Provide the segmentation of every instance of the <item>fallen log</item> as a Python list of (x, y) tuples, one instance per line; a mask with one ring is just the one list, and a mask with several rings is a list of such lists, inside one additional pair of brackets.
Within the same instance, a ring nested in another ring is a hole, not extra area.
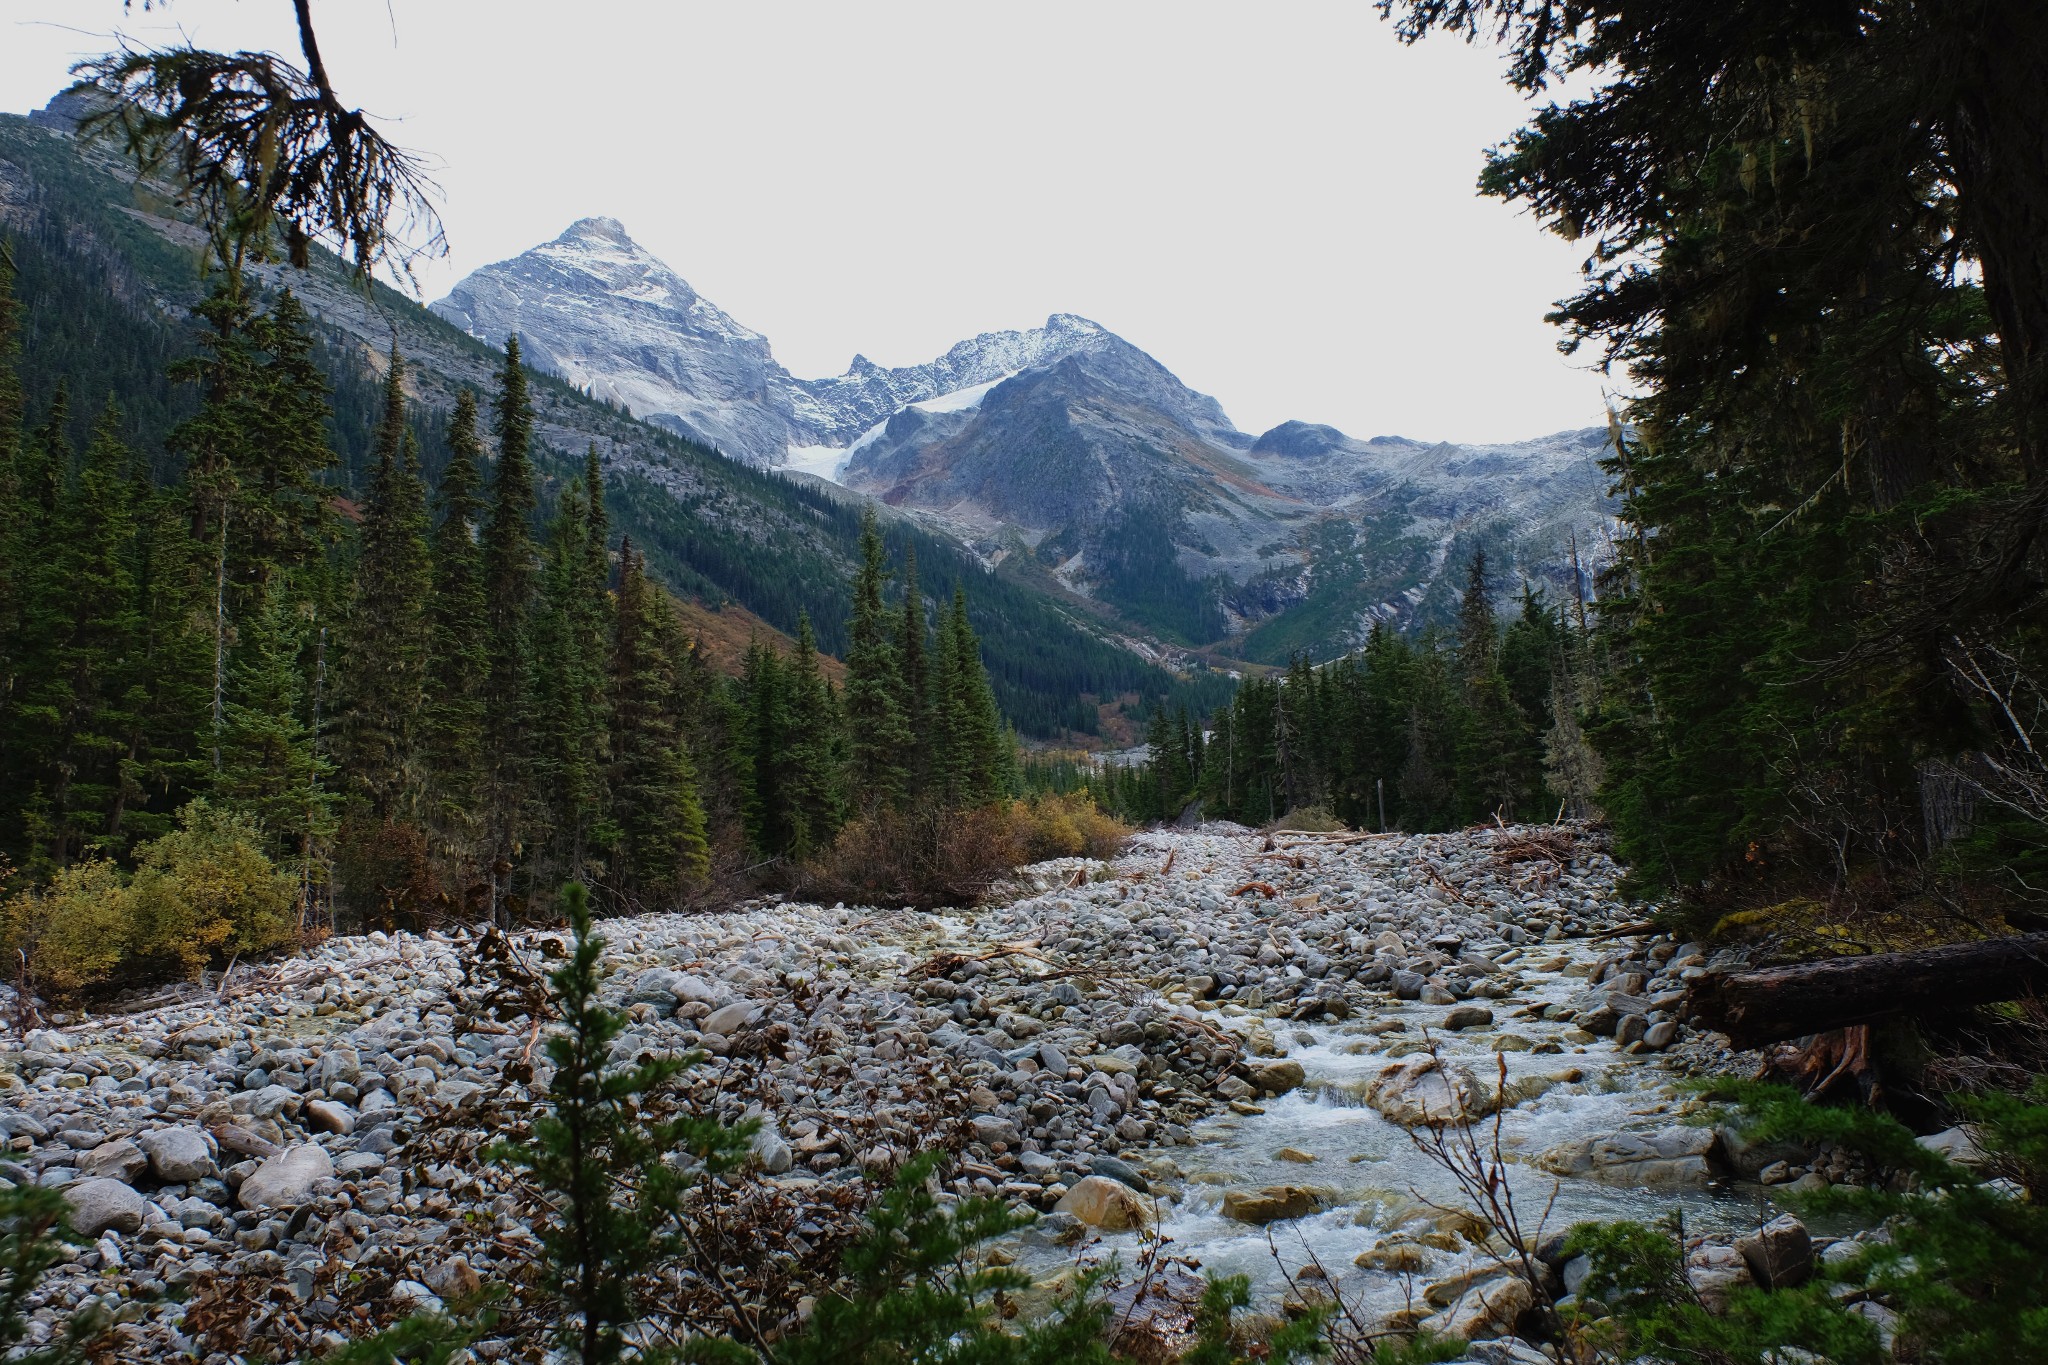
[(1696, 979), (1688, 989), (1683, 1011), (1693, 1025), (1726, 1033), (1739, 1048), (1810, 1035), (1894, 1016), (2007, 1000), (2037, 992), (2048, 993), (2048, 932), (1902, 952), (1838, 958), (1738, 973), (1716, 973)]

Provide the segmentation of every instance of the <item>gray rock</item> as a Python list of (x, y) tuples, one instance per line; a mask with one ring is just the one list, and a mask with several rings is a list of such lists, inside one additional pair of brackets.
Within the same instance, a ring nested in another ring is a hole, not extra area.
[(1726, 1311), (1730, 1291), (1737, 1287), (1755, 1283), (1745, 1260), (1733, 1247), (1709, 1243), (1694, 1249), (1685, 1258), (1685, 1275), (1703, 1304), (1710, 1312), (1718, 1313)]
[(244, 1209), (293, 1208), (309, 1200), (313, 1184), (334, 1174), (333, 1165), (326, 1151), (312, 1142), (291, 1145), (263, 1161), (254, 1172), (244, 1179), (238, 1192), (238, 1200)]
[(1917, 1145), (1944, 1157), (1954, 1163), (1968, 1167), (1975, 1167), (1983, 1164), (1983, 1153), (1974, 1140), (1964, 1129), (1957, 1127), (1916, 1138)]
[(69, 1208), (72, 1228), (84, 1237), (95, 1238), (109, 1231), (132, 1235), (141, 1231), (148, 1208), (147, 1201), (131, 1187), (119, 1180), (103, 1177), (73, 1182), (65, 1187), (63, 1194)]
[(651, 1004), (672, 1010), (678, 1002), (677, 984), (680, 974), (670, 968), (655, 967), (639, 973), (628, 996), (630, 1002)]
[(335, 1162), (335, 1175), (345, 1180), (375, 1175), (382, 1171), (387, 1164), (382, 1156), (368, 1151), (357, 1151), (345, 1155)]
[(1115, 1180), (1142, 1194), (1152, 1193), (1149, 1181), (1133, 1166), (1117, 1158), (1104, 1155), (1093, 1158), (1090, 1164), (1091, 1173)]
[(219, 1175), (213, 1145), (205, 1133), (196, 1127), (180, 1126), (149, 1131), (138, 1137), (137, 1144), (147, 1156), (151, 1173), (164, 1184), (185, 1184)]
[(354, 1132), (355, 1116), (346, 1105), (330, 1100), (309, 1100), (305, 1106), (305, 1114), (312, 1129), (346, 1136)]
[(1783, 1215), (1735, 1241), (1735, 1249), (1743, 1258), (1755, 1280), (1767, 1289), (1791, 1288), (1803, 1283), (1812, 1275), (1815, 1258), (1811, 1238), (1805, 1225), (1793, 1215)]
[(1059, 1164), (1051, 1158), (1039, 1152), (1026, 1150), (1018, 1154), (1019, 1164), (1026, 1174), (1035, 1177), (1043, 1177), (1055, 1174), (1059, 1168)]
[(124, 1139), (100, 1143), (82, 1156), (77, 1163), (80, 1174), (88, 1178), (109, 1177), (129, 1184), (141, 1177), (148, 1168), (148, 1158), (135, 1142)]
[(1662, 1020), (1649, 1026), (1644, 1035), (1642, 1040), (1646, 1047), (1660, 1051), (1666, 1048), (1675, 1040), (1679, 1026), (1675, 1020)]
[(751, 1002), (740, 1001), (716, 1009), (702, 1021), (701, 1028), (704, 1033), (724, 1037), (737, 1032), (749, 1019), (758, 1007)]
[(1036, 1055), (1040, 1065), (1048, 1072), (1057, 1077), (1065, 1077), (1069, 1064), (1065, 1053), (1048, 1041), (1037, 1048)]
[(1300, 1062), (1281, 1060), (1250, 1063), (1247, 1066), (1252, 1084), (1263, 1092), (1274, 1095), (1285, 1094), (1303, 1085), (1307, 1076)]
[(1537, 1163), (1553, 1174), (1591, 1179), (1607, 1183), (1653, 1187), (1703, 1186), (1714, 1174), (1721, 1155), (1719, 1134), (1708, 1128), (1677, 1127), (1649, 1132), (1622, 1132), (1583, 1139), (1545, 1152)]
[(754, 1140), (754, 1153), (764, 1171), (772, 1175), (786, 1174), (793, 1167), (794, 1157), (790, 1146), (780, 1138), (768, 1133), (762, 1133)]
[(1449, 1010), (1443, 1018), (1441, 1028), (1452, 1031), (1490, 1026), (1494, 1021), (1493, 1013), (1487, 1008), (1469, 1005), (1464, 1005)]
[(975, 1140), (991, 1144), (999, 1141), (1015, 1146), (1021, 1142), (1021, 1135), (1015, 1121), (1009, 1118), (995, 1115), (976, 1115), (970, 1121)]
[(1643, 1039), (1649, 1029), (1649, 1021), (1645, 1015), (1634, 1013), (1623, 1015), (1615, 1022), (1614, 1035), (1617, 1045), (1624, 1046)]

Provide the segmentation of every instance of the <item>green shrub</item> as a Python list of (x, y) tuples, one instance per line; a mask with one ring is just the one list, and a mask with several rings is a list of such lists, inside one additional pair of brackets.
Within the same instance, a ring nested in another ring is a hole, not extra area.
[(1265, 827), (1267, 832), (1339, 833), (1346, 830), (1347, 826), (1324, 805), (1316, 804), (1295, 809)]
[(127, 958), (130, 935), (130, 906), (127, 890), (114, 863), (101, 859), (91, 859), (60, 870), (45, 887), (27, 889), (9, 898), (0, 909), (0, 940), (14, 963), (26, 959), (28, 974), (39, 988), (67, 996), (106, 982)]
[(140, 959), (173, 962), (188, 976), (196, 975), (214, 956), (261, 953), (289, 942), (295, 936), (297, 889), (292, 878), (275, 868), (263, 851), (261, 831), (251, 819), (195, 801), (181, 812), (179, 828), (139, 848), (137, 871), (130, 887), (134, 933), (130, 950)]
[(138, 848), (139, 867), (128, 882), (112, 862), (94, 858), (60, 870), (47, 885), (22, 891), (0, 905), (0, 941), (10, 954), (23, 954), (37, 987), (69, 996), (117, 980), (131, 986), (197, 976), (210, 962), (280, 947), (294, 938), (297, 892), (292, 878), (276, 870), (262, 850), (260, 832), (250, 820), (195, 801), (182, 810), (179, 828)]

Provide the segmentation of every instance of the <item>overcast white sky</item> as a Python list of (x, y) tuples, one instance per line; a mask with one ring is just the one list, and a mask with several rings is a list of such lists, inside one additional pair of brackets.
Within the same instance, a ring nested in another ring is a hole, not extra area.
[[(839, 373), (857, 350), (883, 365), (922, 362), (977, 331), (1036, 325), (1054, 310), (1085, 314), (1143, 347), (1254, 433), (1289, 418), (1428, 439), (1511, 440), (1601, 421), (1601, 377), (1560, 356), (1542, 313), (1573, 289), (1580, 251), (1473, 189), (1484, 147), (1508, 135), (1529, 112), (1502, 80), (1499, 54), (1441, 39), (1404, 49), (1365, 0), (490, 0), (314, 0), (324, 56), (340, 92), (438, 164), (452, 254), (423, 277), (431, 300), (470, 270), (551, 238), (577, 216), (609, 214), (737, 320), (763, 333), (797, 375)], [(110, 34), (296, 52), (288, 0), (187, 0), (125, 15), (120, 0), (0, 0), (0, 110), (26, 112), (63, 86), (70, 61), (106, 50)]]

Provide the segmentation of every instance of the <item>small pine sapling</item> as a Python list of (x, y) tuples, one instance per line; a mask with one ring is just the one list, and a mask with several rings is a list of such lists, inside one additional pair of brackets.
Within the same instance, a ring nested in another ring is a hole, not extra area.
[(66, 1245), (84, 1240), (69, 1227), (67, 1203), (58, 1191), (32, 1186), (17, 1186), (0, 1191), (0, 1355), (13, 1365), (82, 1365), (93, 1357), (88, 1345), (109, 1325), (104, 1314), (93, 1309), (76, 1313), (61, 1324), (50, 1341), (24, 1348), (30, 1334), (29, 1311), (48, 1272), (67, 1260)]
[[(653, 1057), (623, 1067), (611, 1064), (611, 1046), (627, 1026), (624, 1013), (602, 1003), (599, 994), (603, 940), (593, 932), (586, 889), (571, 883), (562, 894), (574, 941), (573, 951), (549, 980), (561, 1027), (545, 1043), (553, 1068), (546, 1112), (536, 1120), (527, 1142), (494, 1144), (492, 1158), (523, 1169), (546, 1194), (554, 1214), (536, 1228), (544, 1254), (543, 1288), (563, 1308), (562, 1345), (579, 1365), (608, 1365), (625, 1357), (632, 1328), (639, 1320), (643, 1284), (689, 1252), (683, 1197), (697, 1179), (733, 1170), (746, 1158), (755, 1124), (729, 1126), (673, 1106), (673, 1082), (697, 1056)], [(641, 1347), (632, 1354), (640, 1362), (705, 1358), (709, 1343), (699, 1343), (685, 1353)]]
[(774, 1353), (775, 1365), (942, 1365), (1107, 1365), (1109, 1355), (1102, 1338), (1111, 1312), (1095, 1292), (1102, 1275), (1085, 1273), (1055, 1311), (1012, 1331), (1003, 1321), (1013, 1309), (1007, 1296), (1030, 1290), (1032, 1278), (1023, 1271), (981, 1263), (972, 1253), (983, 1243), (1027, 1225), (1032, 1220), (995, 1199), (967, 1198), (948, 1209), (939, 1204), (928, 1183), (940, 1154), (924, 1153), (904, 1165), (891, 1188), (869, 1214), (869, 1231), (846, 1255), (843, 1266), (847, 1283), (839, 1294), (820, 1300), (804, 1331)]
[[(1247, 1355), (1239, 1351), (1234, 1315), (1251, 1304), (1248, 1276), (1210, 1277), (1194, 1314), (1195, 1344), (1180, 1360), (1180, 1365), (1243, 1365)], [(1287, 1320), (1254, 1346), (1248, 1354), (1265, 1365), (1293, 1365), (1321, 1358), (1331, 1351), (1327, 1334), (1331, 1314), (1328, 1305), (1320, 1305)]]

